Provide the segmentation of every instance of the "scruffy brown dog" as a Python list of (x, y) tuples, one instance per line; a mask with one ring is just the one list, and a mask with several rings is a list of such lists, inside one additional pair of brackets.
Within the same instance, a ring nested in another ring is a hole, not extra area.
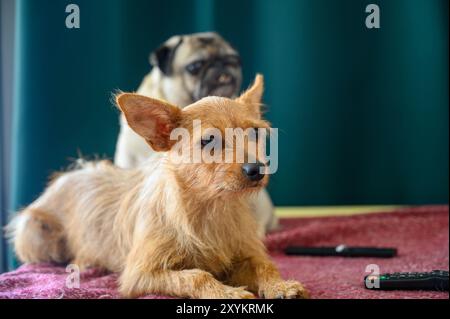
[[(182, 163), (171, 161), (175, 142), (169, 138), (173, 128), (184, 128), (193, 133), (193, 120), (200, 120), (205, 133), (211, 128), (266, 128), (269, 124), (260, 118), (260, 103), (263, 90), (263, 78), (258, 74), (252, 87), (235, 100), (209, 96), (181, 110), (165, 102), (134, 94), (121, 94), (117, 96), (117, 104), (125, 115), (130, 126), (156, 150), (165, 152), (163, 159), (132, 170), (119, 169), (108, 162), (88, 162), (80, 169), (64, 173), (55, 178), (41, 196), (18, 215), (8, 226), (18, 257), (25, 262), (71, 262), (83, 267), (94, 266), (120, 273), (120, 292), (128, 298), (150, 293), (156, 293), (195, 298), (253, 298), (255, 293), (266, 298), (307, 298), (306, 290), (297, 281), (284, 281), (270, 260), (256, 232), (256, 223), (247, 205), (246, 195), (266, 185), (269, 177), (254, 170), (264, 164), (216, 163)], [(190, 139), (185, 146), (192, 148), (195, 139)]]

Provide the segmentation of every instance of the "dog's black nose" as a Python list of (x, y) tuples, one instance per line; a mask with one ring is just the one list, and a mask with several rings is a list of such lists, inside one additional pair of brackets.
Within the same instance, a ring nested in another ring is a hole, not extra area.
[(242, 165), (242, 171), (245, 176), (250, 180), (253, 181), (257, 181), (261, 180), (264, 176), (264, 173), (259, 172), (261, 167), (262, 169), (265, 165), (263, 163), (257, 162), (255, 163), (246, 163)]

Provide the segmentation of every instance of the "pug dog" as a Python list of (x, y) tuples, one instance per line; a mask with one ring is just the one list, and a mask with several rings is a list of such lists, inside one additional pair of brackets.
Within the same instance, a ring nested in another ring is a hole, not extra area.
[[(170, 38), (150, 55), (151, 72), (145, 76), (137, 91), (138, 94), (165, 100), (182, 108), (197, 101), (206, 96), (219, 96), (232, 98), (238, 96), (242, 80), (242, 74), (240, 57), (238, 52), (216, 32), (205, 32), (186, 35), (177, 35)], [(156, 159), (159, 154), (151, 149), (147, 143), (129, 127), (122, 113), (120, 120), (120, 131), (117, 143), (114, 161), (117, 166), (124, 168), (134, 168), (150, 158)], [(264, 188), (256, 197), (251, 199), (251, 205), (258, 222), (260, 236), (264, 236), (265, 233), (278, 227), (278, 221), (274, 214), (274, 208), (268, 193)]]

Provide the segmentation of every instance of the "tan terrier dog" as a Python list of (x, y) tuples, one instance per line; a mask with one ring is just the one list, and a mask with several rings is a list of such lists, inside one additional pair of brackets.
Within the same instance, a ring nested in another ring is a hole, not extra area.
[[(262, 241), (258, 238), (256, 221), (250, 211), (244, 196), (267, 185), (268, 176), (255, 169), (264, 168), (262, 163), (176, 163), (170, 159), (176, 151), (170, 135), (173, 128), (183, 128), (193, 133), (193, 120), (202, 120), (202, 145), (211, 142), (211, 135), (204, 136), (210, 128), (268, 128), (269, 124), (260, 118), (260, 105), (263, 89), (263, 78), (258, 74), (252, 87), (235, 100), (216, 97), (207, 97), (183, 109), (158, 100), (134, 94), (119, 94), (116, 101), (132, 129), (146, 140), (154, 150), (165, 152), (163, 158), (156, 163), (152, 161), (140, 168), (127, 170), (118, 168), (105, 161), (85, 163), (81, 169), (63, 173), (53, 180), (43, 194), (16, 217), (8, 226), (18, 257), (24, 262), (73, 262), (81, 267), (94, 266), (120, 273), (120, 293), (129, 298), (151, 293), (197, 298), (253, 298), (255, 293), (266, 298), (303, 298), (308, 296), (301, 284), (295, 281), (284, 281), (268, 256)], [(189, 139), (187, 147), (192, 149), (196, 141)]]

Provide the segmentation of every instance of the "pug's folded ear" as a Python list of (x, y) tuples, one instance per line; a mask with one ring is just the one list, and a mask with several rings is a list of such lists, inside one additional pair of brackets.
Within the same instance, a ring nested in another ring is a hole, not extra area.
[(176, 141), (170, 140), (171, 131), (177, 126), (181, 117), (181, 110), (177, 107), (166, 102), (136, 94), (128, 93), (124, 93), (116, 96), (116, 102), (119, 108), (124, 114), (128, 124), (138, 135), (142, 136), (151, 147), (156, 151), (168, 151)]
[(150, 64), (154, 67), (158, 67), (166, 76), (170, 76), (173, 72), (172, 65), (175, 54), (178, 47), (182, 44), (183, 40), (182, 36), (177, 36), (171, 38), (155, 50), (150, 54)]

